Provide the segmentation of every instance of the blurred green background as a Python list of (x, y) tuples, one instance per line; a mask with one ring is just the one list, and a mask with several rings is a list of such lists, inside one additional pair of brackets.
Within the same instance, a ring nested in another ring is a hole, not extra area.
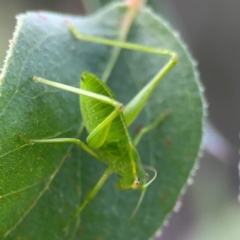
[[(238, 200), (239, 189), (238, 168), (239, 125), (240, 115), (238, 104), (240, 100), (240, 84), (239, 59), (238, 55), (240, 50), (240, 17), (239, 13), (240, 5), (240, 0), (149, 0), (149, 4), (153, 7), (155, 12), (160, 13), (177, 29), (181, 32), (181, 36), (187, 43), (199, 65), (199, 69), (203, 83), (205, 87), (207, 100), (209, 104), (209, 120), (212, 124), (207, 128), (206, 141), (206, 151), (200, 162), (200, 168), (197, 172), (195, 177), (182, 201), (182, 206), (177, 213), (173, 214), (169, 223), (165, 228), (160, 239), (167, 240), (240, 240), (240, 206)], [(35, 0), (0, 0), (0, 65), (2, 66), (14, 28), (16, 15), (28, 11), (46, 10), (74, 14), (87, 14), (95, 11), (103, 5), (114, 1), (106, 0)]]

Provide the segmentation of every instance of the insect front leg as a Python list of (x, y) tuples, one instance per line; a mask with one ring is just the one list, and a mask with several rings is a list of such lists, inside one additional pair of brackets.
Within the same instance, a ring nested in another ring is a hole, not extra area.
[(135, 137), (133, 141), (135, 148), (141, 140), (144, 135), (155, 128), (164, 121), (169, 114), (170, 112), (166, 110), (166, 111), (158, 116), (153, 122), (146, 126), (142, 128), (141, 129)]
[(80, 206), (72, 216), (70, 217), (65, 226), (64, 231), (66, 231), (68, 227), (76, 218), (86, 206), (96, 195), (102, 187), (108, 178), (113, 172), (111, 168), (107, 168), (103, 174), (94, 187), (89, 193), (82, 204)]

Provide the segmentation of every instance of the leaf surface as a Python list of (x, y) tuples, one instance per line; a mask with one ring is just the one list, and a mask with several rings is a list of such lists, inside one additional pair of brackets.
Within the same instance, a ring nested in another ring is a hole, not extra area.
[[(89, 17), (77, 17), (45, 12), (38, 13), (32, 12), (20, 16), (14, 36), (14, 43), (10, 48), (1, 78), (0, 119), (0, 234), (8, 239), (66, 239), (62, 229), (68, 219), (100, 177), (106, 166), (71, 144), (40, 144), (30, 145), (26, 139), (40, 139), (58, 137), (78, 137), (81, 124), (81, 117), (79, 109), (79, 99), (77, 95), (33, 82), (32, 75), (78, 87), (80, 74), (84, 71), (89, 71), (101, 78), (108, 67), (113, 48), (107, 46), (75, 40), (68, 30), (66, 20), (75, 25), (83, 34), (118, 39), (120, 24), (127, 11), (124, 5), (115, 4)], [(167, 24), (147, 9), (143, 9), (138, 15), (129, 33), (128, 41), (144, 45), (171, 49), (179, 54), (180, 62), (164, 79), (157, 87), (143, 111), (130, 129), (131, 135), (135, 136), (138, 128), (152, 122), (159, 114), (167, 109), (172, 112), (163, 123), (143, 138), (138, 148), (143, 163), (156, 167), (159, 176), (148, 189), (139, 211), (133, 220), (128, 220), (140, 196), (139, 191), (120, 191), (115, 188), (118, 176), (111, 176), (94, 200), (85, 208), (79, 219), (76, 231), (71, 227), (68, 239), (100, 240), (115, 239), (147, 240), (163, 225), (166, 218), (172, 211), (194, 167), (201, 143), (202, 135), (204, 110), (202, 93), (194, 63), (184, 44)], [(167, 57), (126, 50), (122, 50), (109, 79), (108, 84), (119, 100), (125, 104), (145, 85), (168, 60)], [(84, 141), (86, 134), (79, 137)]]

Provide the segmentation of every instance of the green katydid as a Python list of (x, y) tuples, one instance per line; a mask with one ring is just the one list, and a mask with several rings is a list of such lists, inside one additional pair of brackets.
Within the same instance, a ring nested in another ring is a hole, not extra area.
[[(52, 81), (39, 77), (33, 77), (34, 81), (75, 93), (80, 95), (80, 105), (83, 121), (89, 135), (86, 140), (87, 144), (78, 139), (70, 138), (59, 138), (51, 139), (31, 140), (32, 143), (64, 143), (68, 142), (76, 144), (85, 151), (96, 159), (109, 165), (102, 176), (67, 223), (67, 227), (94, 197), (102, 187), (109, 176), (114, 173), (119, 175), (120, 179), (116, 186), (120, 189), (140, 189), (142, 193), (132, 216), (136, 213), (142, 201), (146, 189), (155, 178), (157, 173), (156, 170), (150, 167), (143, 167), (136, 147), (143, 135), (155, 127), (165, 118), (166, 114), (161, 114), (154, 122), (147, 126), (143, 127), (134, 140), (132, 140), (127, 129), (140, 113), (151, 94), (157, 85), (165, 75), (178, 61), (177, 54), (172, 51), (129, 43), (82, 35), (75, 27), (71, 26), (70, 31), (76, 39), (83, 41), (93, 42), (97, 44), (103, 44), (126, 49), (140, 51), (148, 53), (164, 55), (171, 57), (165, 65), (133, 99), (124, 107), (121, 103), (117, 101), (111, 89), (94, 75), (85, 71), (81, 76), (80, 88), (76, 88)], [(155, 171), (154, 177), (149, 181), (144, 168)]]

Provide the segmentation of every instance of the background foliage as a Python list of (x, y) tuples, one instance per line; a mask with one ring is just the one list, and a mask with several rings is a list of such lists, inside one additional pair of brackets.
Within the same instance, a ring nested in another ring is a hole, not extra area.
[[(239, 85), (238, 54), (240, 33), (236, 23), (240, 22), (238, 11), (240, 2), (233, 0), (228, 1), (220, 0), (196, 0), (192, 1), (162, 0), (150, 0), (149, 3), (153, 6), (155, 11), (161, 11), (176, 26), (181, 29), (182, 34), (198, 60), (202, 78), (207, 89), (206, 93), (210, 104), (210, 119), (224, 134), (233, 145), (220, 141), (210, 130), (207, 147), (214, 151), (214, 157), (206, 153), (201, 162), (201, 167), (195, 179), (194, 185), (188, 191), (184, 199), (180, 213), (174, 214), (169, 227), (165, 228), (162, 239), (193, 239), (200, 238), (204, 235), (204, 239), (220, 239), (223, 235), (227, 239), (238, 239), (240, 233), (238, 226), (239, 219), (237, 198), (238, 192), (238, 175), (237, 171), (238, 153), (237, 147), (238, 143), (239, 119), (238, 103), (239, 99)], [(14, 16), (31, 9), (47, 9), (53, 11), (69, 13), (83, 13), (86, 9), (81, 1), (76, 0), (64, 1), (36, 1), (22, 0), (16, 1), (10, 0), (1, 2), (0, 15), (0, 29), (1, 33), (0, 44), (0, 59), (4, 59), (8, 41), (11, 37), (15, 23)], [(97, 8), (99, 4), (92, 10)]]
[[(104, 166), (91, 158), (80, 150), (68, 144), (43, 144), (29, 145), (26, 139), (37, 139), (57, 137), (72, 137), (77, 135), (81, 123), (79, 111), (78, 96), (33, 82), (31, 77), (35, 75), (65, 83), (69, 85), (78, 86), (79, 73), (89, 71), (101, 77), (108, 65), (113, 49), (105, 46), (78, 41), (69, 33), (66, 20), (77, 26), (84, 34), (101, 36), (114, 39), (118, 37), (119, 25), (125, 16), (126, 8), (120, 5), (114, 5), (92, 17), (78, 19), (74, 17), (51, 14), (44, 12), (26, 14), (19, 17), (17, 28), (3, 72), (1, 106), (1, 138), (2, 143), (1, 154), (1, 213), (2, 232), (6, 235), (10, 234), (13, 239), (17, 237), (41, 239), (46, 238), (57, 239), (64, 238), (62, 230), (67, 220), (78, 206), (80, 201), (93, 186), (102, 173)], [(147, 104), (145, 110), (138, 119), (131, 131), (152, 121), (167, 108), (172, 112), (166, 121), (145, 137), (139, 148), (144, 163), (152, 165), (159, 171), (159, 176), (148, 191), (137, 217), (129, 223), (128, 219), (140, 194), (133, 191), (120, 192), (114, 186), (116, 177), (111, 177), (100, 193), (81, 215), (81, 224), (75, 229), (69, 229), (70, 236), (85, 239), (147, 239), (153, 235), (173, 208), (196, 160), (201, 140), (203, 124), (203, 109), (201, 95), (198, 88), (197, 74), (194, 70), (194, 64), (184, 46), (164, 22), (162, 22), (147, 10), (143, 10), (137, 17), (129, 34), (128, 41), (150, 46), (160, 46), (177, 52), (181, 61), (170, 73), (158, 87)], [(126, 104), (155, 74), (167, 61), (165, 56), (158, 57), (137, 52), (122, 51), (108, 82), (120, 101)]]

